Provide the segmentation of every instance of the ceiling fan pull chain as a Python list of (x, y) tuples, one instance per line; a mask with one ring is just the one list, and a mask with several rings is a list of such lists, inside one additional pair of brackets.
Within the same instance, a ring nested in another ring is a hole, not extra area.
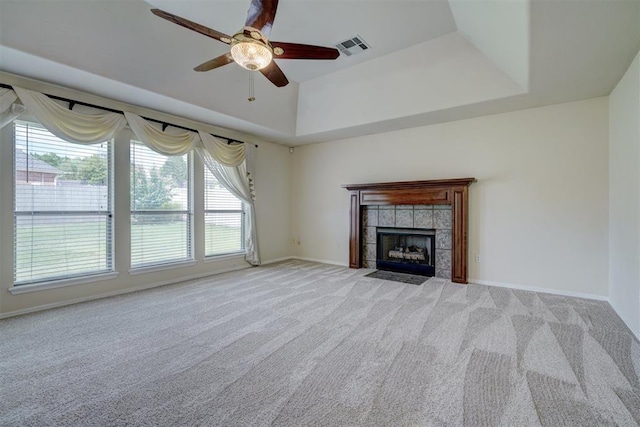
[(251, 102), (255, 101), (254, 90), (254, 72), (250, 70), (249, 73), (249, 94), (248, 101)]

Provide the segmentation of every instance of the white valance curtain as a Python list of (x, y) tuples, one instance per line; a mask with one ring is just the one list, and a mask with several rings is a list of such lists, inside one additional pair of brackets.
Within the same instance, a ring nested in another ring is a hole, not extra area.
[(172, 156), (183, 155), (193, 150), (200, 139), (198, 133), (186, 130), (170, 127), (165, 130), (161, 130), (153, 124), (141, 117), (132, 113), (124, 112), (126, 119), (134, 133), (143, 143), (156, 152), (166, 155)]
[(137, 138), (154, 151), (169, 156), (182, 155), (194, 150), (199, 154), (205, 164), (222, 185), (245, 204), (245, 236), (246, 260), (253, 265), (260, 265), (260, 258), (258, 252), (255, 212), (255, 193), (251, 173), (253, 166), (250, 153), (254, 147), (249, 144), (239, 144), (231, 145), (204, 132), (195, 132), (172, 127), (162, 130), (159, 125), (151, 123), (138, 115), (127, 112), (123, 114), (109, 112), (85, 113), (70, 110), (40, 93), (13, 86), (14, 90), (0, 88), (0, 128), (14, 119), (24, 111), (24, 107), (14, 103), (18, 97), (24, 105), (42, 125), (55, 135), (64, 140), (81, 144), (92, 144), (112, 139), (128, 123)]
[(73, 111), (63, 106), (41, 93), (20, 88), (14, 86), (14, 90), (24, 105), (36, 118), (42, 125), (59, 138), (72, 142), (82, 144), (93, 144), (112, 139), (127, 124), (124, 115), (110, 112), (102, 112), (94, 114), (86, 114)]
[(231, 145), (226, 142), (207, 133), (199, 132), (202, 145), (206, 152), (210, 154), (210, 156), (218, 162), (226, 166), (233, 167), (239, 166), (245, 159), (245, 144), (241, 144)]
[(5, 88), (0, 88), (0, 129), (10, 123), (22, 114), (26, 110), (24, 106), (19, 104), (16, 104), (17, 96), (13, 90)]

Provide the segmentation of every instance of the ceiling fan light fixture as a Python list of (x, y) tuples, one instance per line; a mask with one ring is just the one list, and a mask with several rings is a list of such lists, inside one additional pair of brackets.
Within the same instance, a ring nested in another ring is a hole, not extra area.
[(269, 65), (272, 60), (273, 54), (272, 50), (267, 46), (258, 41), (248, 39), (250, 40), (235, 41), (231, 47), (231, 54), (235, 62), (244, 68), (251, 70), (259, 70), (264, 68)]

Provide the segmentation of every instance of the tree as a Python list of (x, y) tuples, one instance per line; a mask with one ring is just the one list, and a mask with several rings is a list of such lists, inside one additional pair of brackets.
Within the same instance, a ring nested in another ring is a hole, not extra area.
[(94, 155), (80, 159), (76, 175), (76, 179), (80, 180), (88, 184), (106, 184), (107, 174), (107, 159), (94, 154)]
[(55, 153), (32, 153), (31, 156), (48, 164), (64, 172), (63, 179), (81, 181), (88, 184), (105, 184), (107, 177), (107, 159), (95, 154), (89, 157), (72, 158), (65, 156), (61, 156)]
[(188, 172), (187, 163), (183, 156), (169, 156), (160, 169), (161, 176), (166, 179), (172, 188), (179, 187), (184, 187), (188, 178)]
[(132, 209), (137, 210), (149, 210), (166, 208), (170, 203), (172, 198), (169, 190), (161, 177), (156, 167), (153, 167), (149, 172), (148, 177), (145, 170), (141, 165), (137, 165), (131, 174), (131, 201)]
[(31, 157), (42, 161), (56, 168), (61, 170), (61, 164), (66, 160), (68, 160), (68, 157), (63, 157), (57, 154), (53, 153), (30, 153)]
[(64, 157), (61, 161), (56, 167), (60, 170), (64, 172), (63, 179), (68, 180), (80, 180), (77, 176), (78, 169), (79, 167), (79, 163), (77, 159), (72, 159), (68, 157)]

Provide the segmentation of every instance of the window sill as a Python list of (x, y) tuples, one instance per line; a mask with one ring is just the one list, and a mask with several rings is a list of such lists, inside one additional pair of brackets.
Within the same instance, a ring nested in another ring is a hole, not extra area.
[(167, 264), (161, 264), (144, 267), (134, 268), (130, 269), (129, 272), (130, 275), (135, 275), (144, 274), (167, 270), (176, 268), (192, 266), (197, 264), (197, 261), (193, 260), (187, 260), (189, 261), (184, 261)]
[(110, 280), (118, 277), (119, 273), (115, 272), (111, 272), (109, 273), (99, 274), (69, 279), (65, 279), (38, 283), (13, 286), (8, 289), (12, 295), (16, 295), (33, 292), (71, 286), (86, 284), (99, 281)]
[(205, 256), (204, 261), (206, 263), (220, 261), (228, 259), (244, 259), (246, 254), (244, 250), (240, 252), (236, 252), (224, 254), (216, 255)]

